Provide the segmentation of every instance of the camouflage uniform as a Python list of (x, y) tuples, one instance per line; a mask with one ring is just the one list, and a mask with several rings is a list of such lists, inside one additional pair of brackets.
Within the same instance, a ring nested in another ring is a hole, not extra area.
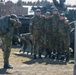
[(64, 41), (65, 41), (64, 34), (65, 36), (64, 29), (65, 25), (64, 20), (59, 20), (59, 50), (57, 52), (62, 55), (66, 54), (65, 53), (65, 49), (64, 48), (65, 46)]
[(39, 45), (39, 50), (38, 51), (40, 58), (41, 56), (41, 54), (43, 50), (43, 36), (41, 35), (43, 35), (42, 31), (43, 33), (42, 24), (43, 20), (42, 16), (35, 16), (37, 15), (33, 16), (30, 22), (30, 31), (29, 29), (30, 32), (33, 36), (33, 49), (35, 57), (37, 53), (36, 47), (37, 49), (37, 45)]
[(48, 18), (50, 19), (44, 19), (44, 36), (45, 40), (44, 41), (45, 48), (47, 53), (45, 57), (47, 57), (48, 54), (50, 59), (51, 55), (52, 49), (52, 17)]
[(70, 32), (71, 28), (69, 24), (67, 24), (69, 23), (65, 24), (65, 29), (64, 27), (65, 31), (64, 29), (65, 33), (65, 43), (64, 41), (65, 45), (65, 48), (66, 52), (65, 50), (66, 54), (66, 59), (68, 62), (70, 53), (69, 49), (70, 43)]
[(59, 50), (59, 35), (58, 31), (59, 27), (58, 25), (59, 19), (59, 14), (55, 14), (57, 15), (53, 15), (52, 19), (53, 29), (53, 37), (52, 35), (53, 39), (52, 38), (53, 42), (52, 46), (53, 44), (53, 53), (54, 53), (58, 52), (56, 51)]
[(4, 68), (10, 68), (9, 63), (9, 58), (11, 50), (12, 43), (12, 39), (14, 30), (14, 28), (19, 28), (21, 26), (21, 22), (10, 18), (8, 24), (8, 30), (6, 31), (9, 31), (1, 36), (2, 44), (3, 55), (4, 57), (3, 56), (4, 60)]
[[(66, 57), (69, 58), (69, 52), (70, 40), (70, 25), (67, 25), (69, 24), (64, 22), (67, 20), (60, 20), (59, 23), (59, 37), (60, 35), (59, 40), (60, 38), (59, 43), (60, 43), (59, 46), (59, 50), (57, 52), (61, 55), (66, 55)], [(66, 54), (65, 53), (66, 51)]]

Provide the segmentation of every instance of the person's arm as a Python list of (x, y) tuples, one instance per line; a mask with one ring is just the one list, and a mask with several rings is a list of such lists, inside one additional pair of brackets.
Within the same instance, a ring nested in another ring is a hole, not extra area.
[(65, 28), (66, 26), (67, 33), (70, 33), (71, 29), (71, 26), (69, 24), (69, 20), (65, 19), (65, 26), (66, 24)]
[(12, 27), (17, 28), (21, 27), (22, 24), (18, 19), (16, 20), (10, 18), (11, 23)]
[(22, 24), (17, 18), (16, 23), (15, 25), (14, 23), (14, 27), (17, 28), (21, 27)]
[(33, 18), (30, 20), (29, 31), (32, 35), (33, 33), (33, 24), (34, 26)]

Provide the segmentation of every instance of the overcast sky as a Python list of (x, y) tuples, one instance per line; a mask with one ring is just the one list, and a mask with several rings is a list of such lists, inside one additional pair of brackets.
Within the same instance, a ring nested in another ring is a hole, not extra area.
[[(76, 4), (76, 0), (66, 0), (66, 4), (72, 4), (70, 5)], [(38, 0), (21, 0), (24, 1), (33, 1), (33, 2)], [(16, 2), (19, 0), (12, 0), (10, 1)], [(53, 1), (51, 0), (47, 0), (51, 2)], [(7, 1), (9, 0), (4, 0)]]

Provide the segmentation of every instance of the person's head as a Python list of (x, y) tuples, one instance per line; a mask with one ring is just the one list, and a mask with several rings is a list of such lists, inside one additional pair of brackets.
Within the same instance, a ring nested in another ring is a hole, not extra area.
[(41, 14), (41, 10), (40, 9), (36, 9), (35, 14), (36, 16), (40, 16)]
[(65, 15), (66, 14), (62, 13), (60, 15), (60, 20), (64, 20), (65, 19)]
[(9, 18), (13, 19), (17, 19), (17, 15), (13, 14), (9, 16), (11, 17)]
[(52, 13), (53, 15), (58, 14), (58, 11), (55, 7), (52, 11)]
[(17, 20), (17, 15), (13, 14), (10, 15), (10, 21), (12, 22), (10, 22), (13, 28), (14, 25), (17, 25), (18, 19)]
[(50, 12), (46, 12), (45, 14), (45, 18), (48, 19), (51, 17), (51, 13)]

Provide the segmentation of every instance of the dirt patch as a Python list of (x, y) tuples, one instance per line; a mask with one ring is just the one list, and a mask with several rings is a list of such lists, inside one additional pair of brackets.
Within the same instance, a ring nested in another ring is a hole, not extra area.
[(0, 51), (0, 75), (73, 75), (73, 68), (74, 64), (73, 64), (71, 59), (69, 63), (67, 63), (63, 61), (49, 60), (48, 57), (45, 61), (45, 59), (39, 60), (39, 59), (35, 61), (31, 59), (34, 57), (31, 55), (24, 54), (20, 53), (18, 53), (20, 49), (21, 48), (12, 48), (10, 59), (10, 60), (11, 65), (12, 63), (13, 69), (8, 69), (6, 70), (2, 68), (3, 66), (3, 54), (1, 48)]

